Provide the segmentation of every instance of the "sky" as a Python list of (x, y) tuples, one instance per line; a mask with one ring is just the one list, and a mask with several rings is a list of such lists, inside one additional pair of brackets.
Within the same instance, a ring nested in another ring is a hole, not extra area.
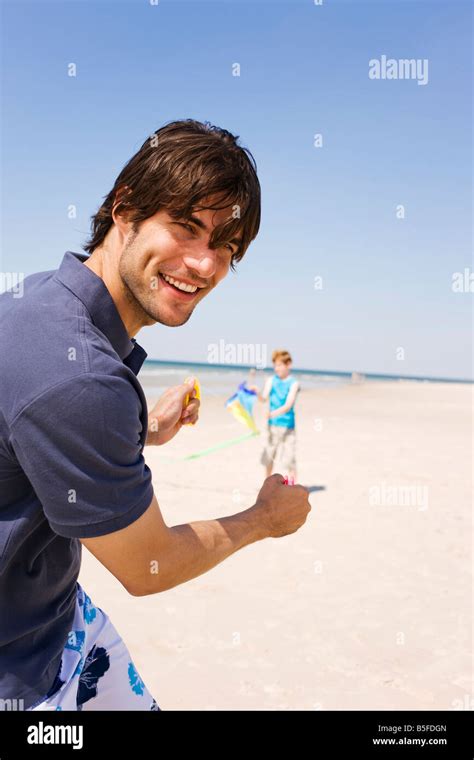
[[(351, 2), (300, 0), (206, 1), (158, 0), (106, 0), (2, 2), (1, 271), (27, 274), (58, 268), (66, 250), (81, 252), (89, 232), (90, 218), (111, 188), (118, 173), (149, 135), (168, 121), (189, 117), (229, 129), (254, 156), (262, 189), (262, 220), (259, 234), (236, 269), (198, 307), (188, 323), (178, 329), (157, 325), (143, 329), (136, 337), (152, 359), (206, 362), (212, 345), (251, 345), (288, 349), (300, 368), (472, 379), (472, 293), (466, 285), (473, 270), (470, 214), (472, 198), (471, 96), (472, 82), (471, 4), (460, 0)], [(370, 79), (369, 61), (380, 58), (427, 60), (427, 78)], [(462, 290), (453, 290), (453, 275), (469, 270)], [(76, 65), (76, 77), (67, 76), (70, 62)], [(240, 64), (240, 76), (232, 76), (234, 63)]]

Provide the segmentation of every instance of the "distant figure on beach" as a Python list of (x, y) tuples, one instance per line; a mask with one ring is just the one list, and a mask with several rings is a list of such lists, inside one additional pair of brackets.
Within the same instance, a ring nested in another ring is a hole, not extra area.
[[(146, 141), (123, 168), (92, 221), (92, 236), (84, 247), (87, 255), (67, 251), (57, 270), (35, 273), (24, 279), (21, 299), (9, 290), (0, 296), (0, 704), (15, 704), (14, 710), (160, 710), (136, 669), (128, 649), (105, 612), (94, 604), (78, 582), (82, 547), (85, 546), (132, 596), (156, 595), (203, 574), (246, 545), (267, 538), (295, 533), (305, 522), (310, 509), (307, 490), (301, 486), (285, 487), (282, 474), (265, 479), (253, 505), (239, 514), (167, 526), (161, 512), (144, 457), (144, 445), (166, 445), (186, 424), (197, 422), (200, 409), (193, 379), (167, 390), (150, 411), (137, 376), (147, 355), (134, 336), (144, 327), (159, 324), (173, 328), (186, 324), (198, 303), (222, 281), (243, 256), (260, 229), (260, 187), (252, 154), (238, 144), (238, 136), (210, 124), (188, 119), (167, 123)], [(283, 399), (286, 379), (275, 366), (279, 383), (274, 392)], [(189, 490), (182, 491), (183, 506), (188, 511)]]
[(362, 384), (365, 380), (365, 376), (359, 372), (353, 371), (351, 375), (351, 383), (354, 384)]
[(274, 375), (266, 380), (262, 394), (256, 385), (248, 385), (249, 389), (254, 390), (258, 393), (259, 400), (270, 403), (267, 415), (267, 441), (261, 457), (261, 461), (265, 468), (267, 478), (271, 475), (276, 457), (279, 456), (283, 470), (288, 473), (289, 479), (296, 483), (296, 446), (295, 415), (294, 410), (297, 394), (300, 388), (298, 381), (290, 374), (292, 363), (292, 359), (288, 351), (279, 349), (272, 352), (272, 360), (274, 367)]

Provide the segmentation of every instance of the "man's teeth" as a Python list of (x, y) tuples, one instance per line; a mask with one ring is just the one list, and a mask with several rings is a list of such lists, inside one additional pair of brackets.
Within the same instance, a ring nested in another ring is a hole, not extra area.
[(192, 285), (180, 282), (167, 275), (163, 274), (162, 273), (162, 277), (169, 283), (180, 290), (187, 292), (193, 293), (197, 291), (198, 287)]

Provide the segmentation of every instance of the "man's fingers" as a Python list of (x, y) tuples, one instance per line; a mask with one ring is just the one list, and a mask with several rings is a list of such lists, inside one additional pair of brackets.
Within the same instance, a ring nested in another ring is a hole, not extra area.
[(186, 408), (183, 413), (183, 416), (189, 416), (198, 412), (200, 406), (200, 402), (197, 398), (193, 398), (188, 404)]
[(192, 414), (194, 415), (183, 417), (181, 419), (181, 423), (184, 425), (188, 425), (192, 424), (193, 425), (197, 422), (199, 418), (199, 414)]
[(196, 422), (198, 417), (199, 412), (200, 402), (198, 399), (195, 398), (191, 400), (181, 416), (181, 421), (186, 424), (188, 424)]
[(180, 387), (182, 392), (184, 396), (184, 407), (187, 407), (189, 401), (196, 396), (196, 379), (193, 377), (188, 377)]

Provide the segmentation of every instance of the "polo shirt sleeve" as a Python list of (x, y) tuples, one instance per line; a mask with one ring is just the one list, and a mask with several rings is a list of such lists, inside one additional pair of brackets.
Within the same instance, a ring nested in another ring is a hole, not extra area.
[(83, 538), (105, 535), (126, 527), (140, 517), (151, 503), (153, 496), (151, 472), (144, 460), (141, 441), (143, 412), (140, 397), (130, 381), (122, 377), (89, 373), (74, 377), (48, 390), (23, 409), (11, 425), (11, 443), (20, 464), (40, 501), (51, 528), (61, 536)]

